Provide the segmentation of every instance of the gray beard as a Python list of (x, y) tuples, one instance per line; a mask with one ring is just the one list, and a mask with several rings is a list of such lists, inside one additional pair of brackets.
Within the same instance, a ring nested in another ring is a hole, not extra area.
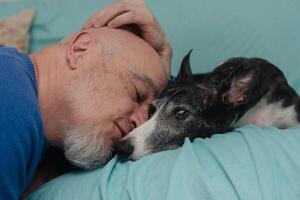
[(83, 125), (75, 128), (70, 128), (64, 131), (65, 132), (63, 141), (64, 145), (64, 149), (66, 158), (70, 161), (76, 166), (86, 169), (91, 169), (96, 168), (105, 164), (111, 159), (112, 155), (112, 146), (105, 144), (103, 137), (100, 132), (96, 131), (96, 129), (92, 126), (87, 125)]

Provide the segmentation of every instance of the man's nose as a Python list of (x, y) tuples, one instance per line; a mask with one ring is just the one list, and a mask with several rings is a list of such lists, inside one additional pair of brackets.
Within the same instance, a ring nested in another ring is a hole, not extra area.
[(130, 119), (130, 123), (134, 126), (132, 127), (135, 128), (139, 126), (145, 122), (148, 118), (148, 106), (146, 105), (141, 105), (137, 107), (132, 114), (129, 119)]

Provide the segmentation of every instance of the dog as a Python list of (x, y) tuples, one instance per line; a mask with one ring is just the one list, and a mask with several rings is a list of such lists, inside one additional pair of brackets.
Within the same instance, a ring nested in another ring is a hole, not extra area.
[(266, 60), (259, 58), (232, 58), (221, 64), (209, 73), (192, 75), (189, 59), (191, 51), (185, 57), (182, 62), (179, 73), (172, 85), (167, 86), (163, 93), (153, 104), (150, 108), (150, 112), (151, 118), (146, 122), (132, 131), (115, 145), (115, 150), (119, 157), (133, 160), (137, 160), (146, 155), (163, 150), (174, 149), (182, 145), (186, 136), (192, 140), (196, 138), (206, 138), (218, 133), (224, 133), (247, 124), (253, 124), (260, 127), (267, 126), (274, 126), (282, 129), (290, 127), (300, 122), (300, 100), (298, 95), (288, 83), (282, 71), (274, 65)]

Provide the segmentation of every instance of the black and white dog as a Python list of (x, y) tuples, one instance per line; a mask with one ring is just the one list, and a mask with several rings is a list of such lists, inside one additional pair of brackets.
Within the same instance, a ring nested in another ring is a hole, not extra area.
[(180, 71), (174, 83), (166, 88), (162, 96), (157, 99), (153, 105), (151, 113), (151, 117), (148, 121), (131, 132), (119, 142), (116, 145), (116, 153), (121, 157), (136, 160), (148, 154), (164, 150), (177, 148), (183, 144), (185, 136), (192, 140), (197, 137), (202, 138), (209, 137), (216, 133), (223, 133), (246, 124), (253, 124), (259, 126), (274, 126), (280, 128), (286, 128), (300, 123), (300, 100), (298, 95), (289, 85), (283, 73), (275, 66), (264, 59), (256, 58), (232, 58), (223, 63), (210, 73), (204, 74), (192, 75), (189, 60), (190, 52), (184, 59), (181, 66)]

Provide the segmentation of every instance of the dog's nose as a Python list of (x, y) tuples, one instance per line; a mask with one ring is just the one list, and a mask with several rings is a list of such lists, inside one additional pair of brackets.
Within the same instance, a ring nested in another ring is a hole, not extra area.
[(121, 140), (115, 143), (115, 150), (117, 155), (121, 158), (128, 158), (132, 153), (134, 149), (133, 145), (130, 142), (130, 140)]

